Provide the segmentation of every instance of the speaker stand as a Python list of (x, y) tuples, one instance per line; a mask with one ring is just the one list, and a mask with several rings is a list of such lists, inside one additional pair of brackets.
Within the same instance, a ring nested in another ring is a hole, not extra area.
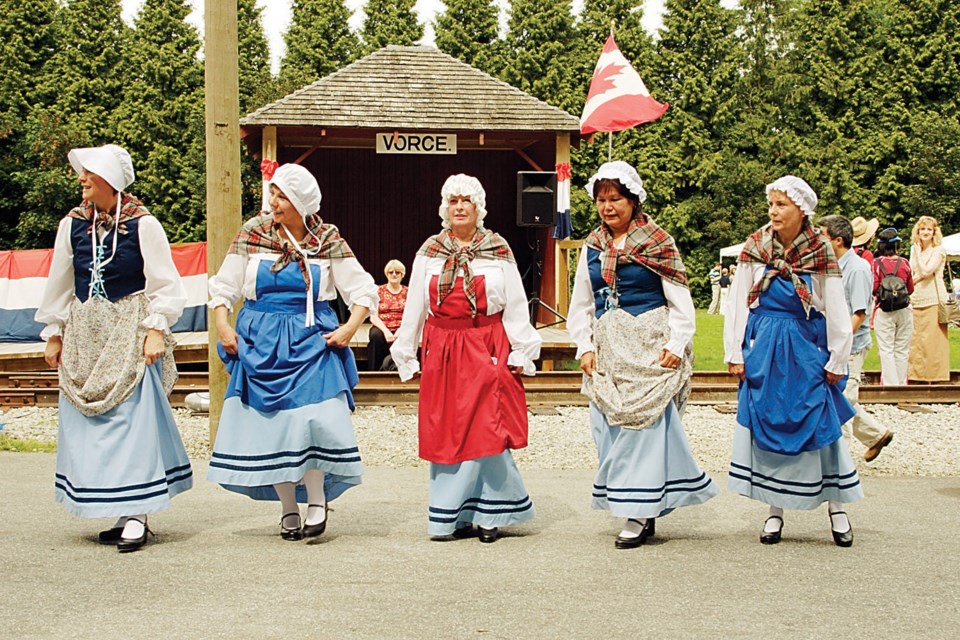
[(566, 317), (539, 298), (539, 287), (541, 278), (542, 264), (540, 257), (540, 249), (541, 245), (539, 236), (536, 229), (532, 246), (528, 240), (528, 246), (533, 252), (534, 258), (523, 277), (524, 281), (529, 276), (531, 280), (531, 290), (527, 295), (529, 302), (529, 315), (531, 324), (536, 328), (538, 311), (542, 308), (549, 312), (560, 320), (544, 325), (543, 327), (551, 327), (566, 322)]

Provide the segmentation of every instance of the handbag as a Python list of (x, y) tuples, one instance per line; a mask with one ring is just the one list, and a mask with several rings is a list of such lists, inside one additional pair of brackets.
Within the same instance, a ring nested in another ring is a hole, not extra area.
[(938, 301), (937, 312), (938, 324), (943, 325), (948, 325), (952, 319), (956, 320), (960, 320), (960, 308), (958, 308), (956, 299), (948, 296), (946, 301), (941, 298), (939, 291), (939, 283), (935, 283), (935, 289)]

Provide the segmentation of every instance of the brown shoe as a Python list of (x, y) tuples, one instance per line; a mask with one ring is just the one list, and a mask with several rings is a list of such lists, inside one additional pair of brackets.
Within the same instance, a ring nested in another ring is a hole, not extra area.
[(864, 460), (867, 462), (871, 462), (881, 453), (882, 449), (892, 441), (894, 433), (890, 431), (887, 431), (876, 444), (875, 444), (866, 451), (864, 455)]

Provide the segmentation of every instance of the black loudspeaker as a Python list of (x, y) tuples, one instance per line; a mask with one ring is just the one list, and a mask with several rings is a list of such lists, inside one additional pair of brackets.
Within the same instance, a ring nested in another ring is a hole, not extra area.
[(528, 172), (522, 171), (517, 173), (517, 226), (522, 227), (548, 227), (556, 225), (557, 207), (556, 195), (557, 183), (557, 177), (555, 172)]

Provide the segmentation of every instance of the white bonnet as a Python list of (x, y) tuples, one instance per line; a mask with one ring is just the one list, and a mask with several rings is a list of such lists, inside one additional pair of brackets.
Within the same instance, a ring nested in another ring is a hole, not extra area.
[(305, 218), (318, 212), (321, 201), (321, 191), (315, 178), (305, 167), (295, 164), (285, 164), (276, 169), (270, 183), (280, 189), (301, 216)]
[(448, 209), (450, 197), (455, 195), (464, 196), (469, 196), (477, 211), (477, 228), (483, 229), (483, 221), (487, 213), (485, 206), (485, 191), (477, 178), (463, 174), (449, 176), (441, 188), (441, 203), (439, 209), (439, 214), (442, 220), (442, 226), (446, 229), (450, 228)]
[(786, 175), (765, 186), (767, 195), (772, 191), (779, 191), (785, 193), (797, 206), (807, 216), (812, 216), (818, 203), (818, 198), (815, 192), (806, 181), (796, 176)]
[(627, 163), (623, 161), (613, 161), (602, 164), (595, 174), (590, 178), (585, 188), (593, 200), (595, 198), (594, 189), (595, 183), (599, 180), (605, 179), (618, 180), (625, 188), (636, 196), (642, 204), (646, 200), (647, 194), (645, 190), (641, 179), (635, 169)]
[(117, 192), (125, 191), (135, 180), (135, 174), (129, 153), (121, 147), (113, 144), (109, 144), (98, 147), (78, 148), (69, 151), (68, 159), (73, 169), (79, 174), (86, 170), (102, 178)]

